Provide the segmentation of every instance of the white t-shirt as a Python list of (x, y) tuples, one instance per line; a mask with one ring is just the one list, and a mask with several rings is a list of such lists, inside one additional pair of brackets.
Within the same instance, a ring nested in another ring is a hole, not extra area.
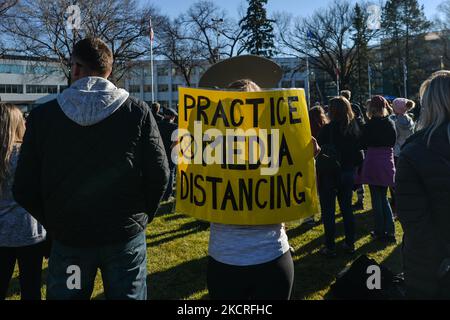
[(210, 231), (209, 250), (209, 255), (217, 261), (226, 264), (237, 266), (245, 266), (261, 264), (274, 260), (287, 252), (290, 248), (287, 235), (283, 224), (264, 225), (258, 226), (231, 225), (211, 223)]

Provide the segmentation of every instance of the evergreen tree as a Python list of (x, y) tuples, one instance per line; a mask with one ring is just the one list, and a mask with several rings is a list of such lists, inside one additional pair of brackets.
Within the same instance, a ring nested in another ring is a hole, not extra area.
[(369, 84), (368, 77), (369, 49), (368, 44), (372, 36), (372, 31), (368, 30), (367, 25), (368, 16), (360, 5), (357, 3), (354, 8), (353, 27), (353, 33), (352, 37), (355, 45), (356, 63), (351, 77), (350, 86), (352, 89), (354, 98), (362, 105), (368, 97), (366, 95)]
[(239, 23), (244, 33), (245, 40), (244, 47), (246, 51), (252, 54), (268, 57), (272, 57), (274, 54), (274, 37), (272, 24), (275, 20), (268, 19), (267, 16), (266, 9), (263, 5), (267, 4), (268, 0), (247, 0), (249, 4), (246, 15)]
[(385, 36), (383, 43), (384, 78), (388, 81), (393, 91), (392, 94), (402, 96), (404, 91), (404, 80), (405, 67), (408, 73), (407, 92), (413, 93), (418, 90), (419, 84), (425, 77), (419, 67), (420, 57), (422, 57), (426, 51), (426, 45), (424, 39), (418, 37), (427, 32), (431, 25), (425, 16), (424, 11), (424, 7), (419, 5), (418, 0), (388, 0), (384, 8), (383, 23), (384, 36)]

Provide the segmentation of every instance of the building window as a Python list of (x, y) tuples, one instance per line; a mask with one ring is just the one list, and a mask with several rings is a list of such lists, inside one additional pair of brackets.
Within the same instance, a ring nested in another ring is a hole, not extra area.
[(140, 93), (140, 85), (129, 85), (129, 90), (128, 88), (129, 93)]
[(295, 80), (295, 88), (304, 88), (305, 86), (305, 81), (301, 80), (297, 80), (296, 82)]
[(24, 74), (24, 67), (23, 65), (5, 64), (0, 64), (0, 73), (17, 74)]
[(158, 92), (168, 92), (169, 90), (169, 88), (167, 84), (159, 84), (158, 87)]
[(282, 81), (281, 83), (281, 87), (284, 88), (291, 88), (291, 81)]
[(44, 75), (56, 74), (60, 74), (60, 69), (57, 67), (53, 66), (33, 65), (27, 65), (26, 68), (26, 72), (27, 74)]
[(180, 86), (180, 84), (172, 84), (172, 92), (177, 92), (178, 90), (178, 86)]
[(145, 93), (151, 93), (152, 91), (152, 85), (144, 85), (144, 86), (143, 88)]
[(0, 93), (7, 93), (12, 94), (10, 93), (18, 94), (22, 94), (23, 92), (23, 85), (13, 84), (0, 84)]
[(54, 85), (27, 85), (26, 88), (26, 92), (30, 94), (57, 94), (58, 92), (58, 86)]
[(166, 67), (158, 67), (157, 70), (157, 75), (160, 76), (168, 76), (168, 68)]

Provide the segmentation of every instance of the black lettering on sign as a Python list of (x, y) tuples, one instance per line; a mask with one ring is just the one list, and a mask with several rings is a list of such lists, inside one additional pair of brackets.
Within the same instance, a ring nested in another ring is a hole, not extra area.
[(247, 184), (245, 179), (239, 179), (239, 210), (244, 210), (244, 199), (248, 207), (247, 208), (248, 210), (252, 210), (253, 206), (253, 179), (250, 178)]
[(222, 204), (221, 206), (221, 210), (226, 210), (227, 206), (227, 202), (230, 201), (233, 209), (233, 211), (237, 211), (238, 209), (236, 201), (230, 181), (228, 181), (224, 197), (223, 198)]
[(284, 198), (284, 205), (288, 207), (290, 207), (290, 196), (291, 192), (290, 183), (290, 174), (287, 174), (287, 179), (286, 183), (284, 182), (283, 177), (284, 176), (277, 176), (277, 208), (281, 208), (282, 206), (282, 200), (281, 198), (283, 194)]
[(235, 108), (238, 104), (242, 105), (245, 102), (239, 99), (236, 99), (231, 102), (230, 110), (231, 116), (231, 120), (232, 126), (238, 127), (239, 126), (243, 123), (244, 119), (245, 118), (241, 115), (239, 119), (240, 120), (236, 122), (235, 117)]
[(289, 115), (291, 125), (292, 124), (296, 124), (301, 123), (301, 118), (294, 118), (294, 117), (293, 113), (298, 111), (296, 107), (291, 104), (294, 102), (298, 102), (299, 100), (298, 96), (292, 96), (288, 97)]
[(212, 126), (216, 126), (217, 121), (219, 118), (222, 119), (225, 127), (229, 127), (229, 123), (224, 110), (223, 105), (221, 100), (219, 100), (219, 102), (216, 108), (211, 124)]
[[(263, 183), (267, 184), (268, 183), (266, 179), (262, 178), (264, 179), (261, 179), (256, 182), (255, 193), (255, 202), (258, 207), (258, 208), (263, 209), (267, 206), (267, 200), (263, 201), (265, 202), (260, 202), (259, 197), (260, 193), (261, 194), (259, 190), (260, 190), (260, 184)], [(264, 194), (263, 192), (262, 194)]]
[[(185, 171), (181, 170), (180, 173), (181, 173), (180, 178), (181, 183), (180, 184), (180, 198), (183, 200), (187, 199), (189, 195), (189, 182), (188, 177)], [(186, 190), (186, 194), (185, 192)]]
[(259, 113), (258, 111), (259, 105), (264, 103), (264, 98), (253, 98), (251, 99), (246, 99), (246, 104), (253, 105), (253, 125), (254, 127), (258, 127), (259, 125)]
[(200, 191), (202, 195), (202, 199), (201, 201), (197, 199), (197, 198), (194, 194), (194, 201), (195, 205), (200, 206), (204, 206), (206, 201), (206, 194), (204, 189), (198, 182), (198, 180), (201, 180), (203, 183), (204, 179), (203, 176), (199, 175), (196, 175), (194, 182), (195, 183), (195, 187)]
[(282, 166), (283, 158), (286, 157), (289, 165), (293, 165), (293, 162), (289, 149), (284, 133), (283, 133), (280, 145), (279, 161), (279, 165), (280, 167)]
[(207, 175), (206, 180), (206, 181), (211, 183), (212, 199), (213, 205), (213, 209), (217, 210), (217, 184), (222, 182), (222, 178), (214, 177), (208, 177)]
[(210, 106), (211, 103), (208, 97), (203, 96), (199, 96), (198, 99), (197, 113), (197, 117), (196, 119), (197, 121), (201, 121), (201, 116), (203, 119), (203, 124), (208, 125), (208, 117), (206, 111)]
[[(194, 97), (190, 95), (186, 94), (184, 96), (184, 120), (187, 121), (188, 115), (187, 116), (188, 110), (188, 109), (192, 109), (195, 107), (196, 103), (196, 101)], [(188, 101), (189, 99), (189, 103)]]
[(277, 102), (277, 119), (279, 124), (282, 125), (286, 123), (286, 116), (282, 117), (281, 118), (280, 109), (280, 104), (283, 102), (285, 102), (283, 97), (280, 97)]
[(298, 205), (306, 201), (306, 197), (305, 192), (298, 192), (297, 188), (298, 184), (298, 182), (297, 180), (302, 178), (303, 176), (301, 172), (297, 172), (295, 176), (294, 177), (293, 187), (294, 187), (293, 193), (294, 195), (294, 199)]

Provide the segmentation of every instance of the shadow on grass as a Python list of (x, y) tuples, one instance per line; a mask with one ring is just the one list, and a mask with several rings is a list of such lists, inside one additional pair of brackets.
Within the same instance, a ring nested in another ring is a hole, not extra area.
[[(179, 299), (184, 299), (206, 288), (206, 279), (207, 257), (203, 257), (198, 259), (187, 261), (167, 270), (149, 274), (147, 277), (148, 295), (148, 299), (154, 300)], [(202, 299), (207, 298), (207, 295), (203, 295)]]
[[(156, 246), (184, 237), (188, 235), (207, 230), (209, 227), (209, 223), (197, 220), (195, 220), (181, 225), (178, 229), (157, 234), (153, 234), (147, 235), (147, 239), (149, 240), (148, 244), (151, 246)], [(168, 235), (172, 234), (173, 235), (157, 240), (153, 240), (163, 236)]]
[[(310, 297), (311, 295), (327, 288), (335, 281), (336, 277), (347, 265), (355, 260), (361, 255), (373, 253), (388, 248), (385, 243), (370, 240), (362, 246), (358, 247), (356, 253), (352, 255), (347, 254), (341, 249), (343, 240), (337, 242), (336, 246), (338, 256), (335, 258), (327, 258), (323, 256), (316, 250), (324, 244), (324, 235), (323, 234), (304, 245), (295, 252), (294, 257), (302, 256), (300, 259), (295, 260), (295, 277), (293, 295), (293, 299), (304, 299)], [(369, 236), (372, 224), (372, 215), (370, 211), (369, 212), (361, 213), (355, 215), (355, 228), (356, 232), (355, 236), (356, 242)], [(399, 265), (399, 246), (383, 261), (378, 261), (389, 267), (395, 274), (401, 271), (401, 264)], [(341, 220), (336, 225), (336, 238), (340, 237), (344, 235), (343, 221)], [(302, 226), (290, 231), (291, 237), (303, 234)], [(324, 299), (333, 299), (329, 292), (325, 294)]]

